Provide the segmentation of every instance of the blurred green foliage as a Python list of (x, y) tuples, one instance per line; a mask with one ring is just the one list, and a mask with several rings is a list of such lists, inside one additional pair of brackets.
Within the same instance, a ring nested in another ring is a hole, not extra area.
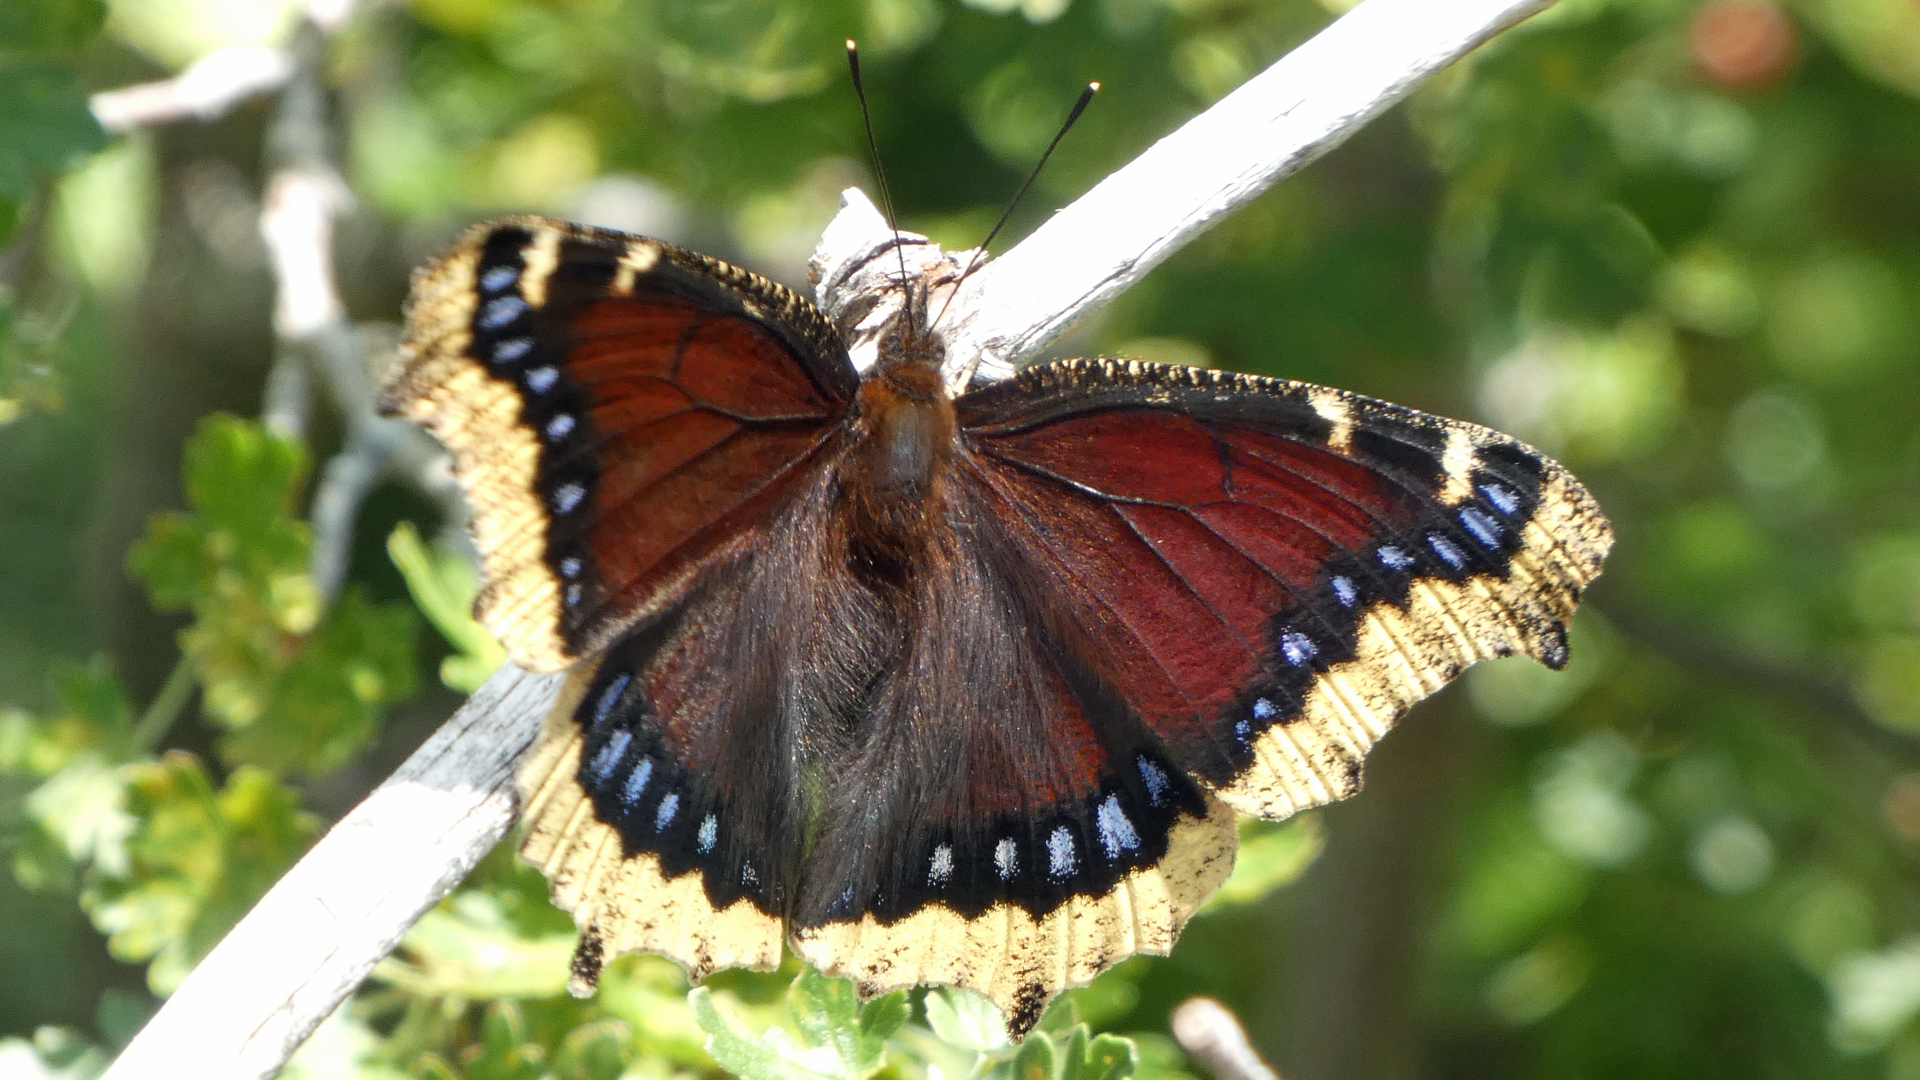
[[(1381, 747), (1361, 798), (1290, 823), (1246, 825), (1238, 870), (1168, 959), (1135, 959), (1063, 1001), (1018, 1050), (980, 998), (925, 990), (859, 1003), (848, 986), (799, 971), (719, 974), (691, 997), (680, 970), (657, 957), (616, 960), (590, 1002), (564, 994), (573, 930), (538, 874), (497, 850), (305, 1045), (289, 1077), (679, 1077), (1099, 1080), (1182, 1078), (1192, 1067), (1165, 1033), (1167, 1011), (1192, 992), (1222, 998), (1292, 1080), (1400, 1075), (1920, 1077), (1920, 7), (1907, 0), (1561, 0), (1179, 254), (1062, 349), (1213, 364), (1336, 384), (1513, 431), (1575, 467), (1614, 517), (1621, 544), (1575, 630), (1567, 672), (1507, 661), (1478, 667)], [(257, 213), (272, 99), (110, 142), (86, 110), (86, 93), (168, 75), (216, 48), (281, 44), (301, 17), (289, 0), (14, 0), (0, 6), (0, 846), (0, 1075), (91, 1077), (234, 919), (435, 720), (498, 665), (500, 650), (465, 614), (478, 581), (411, 491), (389, 484), (363, 507), (342, 595), (324, 598), (310, 577), (309, 468), (340, 447), (339, 420), (321, 407), (298, 440), (248, 419), (273, 356)], [(879, 141), (905, 225), (957, 248), (977, 242), (1086, 80), (1106, 87), (1015, 218), (1015, 236), (1349, 7), (1343, 0), (839, 0), (809, 5), (683, 0), (416, 0), (361, 9), (326, 47), (333, 131), (358, 208), (335, 245), (339, 281), (355, 320), (393, 321), (411, 269), (473, 219), (529, 208), (658, 232), (793, 280), (846, 184), (872, 185), (839, 40), (862, 40)]]

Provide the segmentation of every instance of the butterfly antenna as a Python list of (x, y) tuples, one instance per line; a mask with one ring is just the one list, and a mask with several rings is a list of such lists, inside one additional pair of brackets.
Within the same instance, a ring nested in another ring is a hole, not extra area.
[(864, 90), (856, 42), (847, 38), (846, 45), (852, 82), (860, 105), (866, 137), (888, 224), (895, 234), (895, 248), (900, 266), (903, 294), (911, 326), (911, 303), (912, 291), (906, 283), (909, 276), (893, 202), (878, 152), (867, 95)]
[(1098, 81), (1089, 83), (1071, 110), (1067, 118), (987, 236), (974, 251), (938, 314), (930, 325), (938, 322), (958, 292), (959, 287), (978, 265), (983, 254), (1007, 223), (1019, 203), (1065, 136), (1081, 116), (1100, 88)]

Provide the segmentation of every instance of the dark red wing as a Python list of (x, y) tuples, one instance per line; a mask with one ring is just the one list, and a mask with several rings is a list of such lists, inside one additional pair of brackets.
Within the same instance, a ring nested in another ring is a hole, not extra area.
[(448, 446), (469, 499), (488, 584), (476, 609), (521, 666), (541, 670), (562, 667), (679, 598), (713, 559), (752, 544), (770, 513), (851, 400), (858, 382), (844, 350), (816, 308), (782, 287), (718, 261), (648, 239), (524, 216), (481, 226), (415, 281), (404, 369), (382, 398), (385, 410), (417, 419)]
[(848, 691), (830, 662), (798, 665), (786, 658), (845, 655), (838, 632), (846, 612), (833, 602), (841, 593), (821, 577), (832, 561), (818, 544), (830, 480), (826, 469), (807, 469), (798, 497), (768, 523), (769, 542), (712, 566), (683, 602), (614, 641), (590, 675), (576, 677), (577, 699), (557, 709), (521, 781), (528, 795), (524, 857), (548, 874), (557, 902), (573, 912), (583, 936), (575, 967), (576, 986), (584, 991), (595, 980), (599, 961), (629, 951), (661, 952), (683, 963), (696, 979), (721, 966), (777, 967), (807, 831), (800, 767), (810, 750), (804, 720), (848, 710)]
[(971, 466), (996, 497), (1013, 541), (1085, 632), (1085, 660), (1135, 708), (1177, 761), (1242, 811), (1275, 818), (1353, 792), (1364, 753), (1406, 709), (1476, 660), (1523, 651), (1557, 668), (1565, 661), (1565, 625), (1611, 543), (1611, 530), (1586, 491), (1555, 462), (1498, 433), (1317, 386), (1209, 371), (1124, 362), (1075, 361), (1034, 369), (957, 402)]

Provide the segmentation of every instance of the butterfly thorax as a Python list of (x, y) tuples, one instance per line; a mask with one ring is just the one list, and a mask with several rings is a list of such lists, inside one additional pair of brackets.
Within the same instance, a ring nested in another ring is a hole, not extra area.
[(854, 443), (842, 479), (842, 495), (856, 545), (888, 559), (909, 560), (924, 546), (927, 530), (940, 515), (943, 473), (955, 444), (957, 425), (953, 404), (945, 389), (940, 370), (943, 351), (934, 337), (903, 312), (882, 334), (876, 363), (863, 380), (850, 423)]

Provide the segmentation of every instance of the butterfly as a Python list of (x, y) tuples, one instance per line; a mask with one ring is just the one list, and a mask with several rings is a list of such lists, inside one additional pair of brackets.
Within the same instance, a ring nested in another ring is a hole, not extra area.
[(1237, 815), (1275, 819), (1355, 793), (1364, 755), (1407, 709), (1477, 660), (1523, 652), (1557, 669), (1567, 661), (1566, 626), (1613, 540), (1608, 522), (1584, 487), (1558, 463), (1498, 432), (1303, 382), (1121, 360), (1062, 360), (950, 396), (924, 281), (882, 328), (875, 362), (856, 371), (843, 327), (795, 292), (732, 265), (656, 240), (525, 215), (480, 225), (414, 280), (400, 370), (383, 390), (383, 409), (418, 420), (447, 447), (470, 504), (485, 581), (475, 612), (523, 669), (573, 672), (523, 773), (524, 854), (581, 928), (570, 988), (590, 994), (607, 959), (634, 950), (669, 955), (698, 979), (721, 967), (775, 968), (785, 945), (822, 972), (854, 978), (865, 994), (920, 983), (968, 988), (996, 1002), (1018, 1038), (1056, 995), (1135, 953), (1162, 954), (1233, 866)]

